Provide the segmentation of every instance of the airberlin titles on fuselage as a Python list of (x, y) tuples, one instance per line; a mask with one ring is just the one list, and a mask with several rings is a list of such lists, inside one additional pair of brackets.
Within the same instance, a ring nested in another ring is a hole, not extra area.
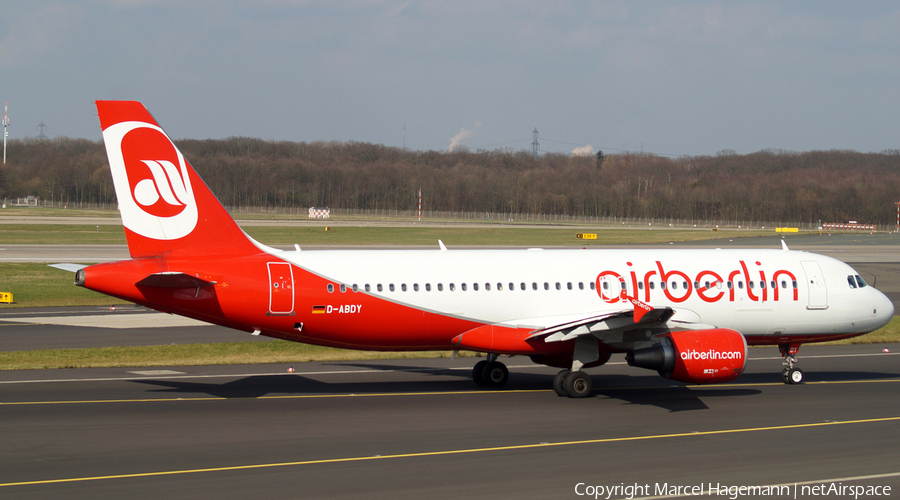
[[(662, 261), (655, 261), (655, 268), (642, 273), (640, 282), (638, 277), (640, 273), (636, 270), (628, 270), (628, 280), (616, 271), (606, 270), (599, 273), (596, 279), (596, 290), (601, 299), (610, 304), (628, 301), (626, 285), (630, 280), (630, 288), (634, 293), (634, 297), (645, 302), (651, 302), (653, 294), (663, 293), (666, 299), (674, 303), (684, 302), (694, 295), (705, 302), (712, 303), (722, 300), (733, 302), (742, 295), (753, 301), (777, 301), (783, 298), (798, 301), (798, 288), (796, 275), (791, 271), (780, 269), (768, 275), (763, 268), (749, 270), (745, 261), (740, 260), (735, 269), (723, 273), (711, 270), (702, 270), (692, 277), (685, 272), (675, 269), (666, 270)], [(604, 278), (608, 278), (621, 286), (612, 286)], [(633, 267), (633, 262), (626, 262), (627, 267)], [(760, 268), (762, 263), (756, 260), (755, 265)], [(660, 289), (656, 290), (656, 282), (660, 283)], [(751, 272), (755, 272), (758, 276), (751, 276)]]

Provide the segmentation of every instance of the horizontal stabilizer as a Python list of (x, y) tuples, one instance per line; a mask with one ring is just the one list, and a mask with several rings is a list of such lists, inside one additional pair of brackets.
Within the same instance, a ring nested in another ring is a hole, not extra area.
[(87, 265), (68, 263), (60, 263), (56, 264), (50, 264), (47, 266), (51, 267), (70, 272), (76, 272), (81, 269), (88, 267)]
[(194, 288), (212, 286), (217, 283), (213, 281), (208, 281), (179, 272), (163, 272), (149, 275), (136, 283), (137, 286), (146, 286), (168, 288)]

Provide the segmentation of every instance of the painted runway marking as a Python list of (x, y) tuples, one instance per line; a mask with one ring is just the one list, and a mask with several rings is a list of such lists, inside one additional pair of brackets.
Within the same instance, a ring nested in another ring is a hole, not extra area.
[(730, 429), (707, 431), (584, 440), (477, 448), (385, 455), (350, 457), (261, 464), (254, 464), (207, 468), (174, 470), (100, 476), (53, 479), (4, 483), (0, 483), (0, 488), (4, 487), (82, 482), (119, 479), (154, 477), (233, 471), (325, 464), (345, 463), (408, 458), (417, 458), (481, 453), (542, 448), (626, 442), (719, 435), (816, 428), (830, 426), (842, 426), (900, 421), (900, 417), (881, 418), (762, 427)]
[(186, 372), (182, 372), (171, 370), (166, 370), (152, 370), (132, 371), (128, 371), (128, 373), (144, 376), (150, 377), (168, 375), (186, 375)]

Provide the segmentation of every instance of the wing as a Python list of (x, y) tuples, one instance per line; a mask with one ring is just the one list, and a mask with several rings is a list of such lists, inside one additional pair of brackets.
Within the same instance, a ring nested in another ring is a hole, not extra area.
[(624, 310), (596, 315), (592, 315), (560, 323), (551, 323), (552, 318), (529, 318), (526, 323), (533, 324), (547, 323), (551, 326), (536, 328), (509, 326), (520, 322), (484, 325), (463, 333), (453, 339), (453, 343), (460, 348), (479, 351), (509, 354), (533, 354), (571, 350), (571, 347), (564, 347), (561, 343), (587, 335), (592, 335), (605, 343), (618, 344), (623, 343), (623, 335), (626, 330), (642, 333), (653, 330), (668, 330), (665, 324), (674, 313), (670, 307), (659, 309), (648, 307), (638, 312), (634, 310)]

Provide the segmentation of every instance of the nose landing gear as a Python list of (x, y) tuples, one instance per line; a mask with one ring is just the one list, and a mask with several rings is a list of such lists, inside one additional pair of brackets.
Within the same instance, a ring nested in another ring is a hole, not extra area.
[(784, 359), (782, 374), (782, 378), (785, 384), (801, 384), (803, 380), (803, 374), (802, 370), (793, 364), (797, 362), (794, 355), (798, 353), (800, 344), (780, 344), (779, 349), (781, 354)]

